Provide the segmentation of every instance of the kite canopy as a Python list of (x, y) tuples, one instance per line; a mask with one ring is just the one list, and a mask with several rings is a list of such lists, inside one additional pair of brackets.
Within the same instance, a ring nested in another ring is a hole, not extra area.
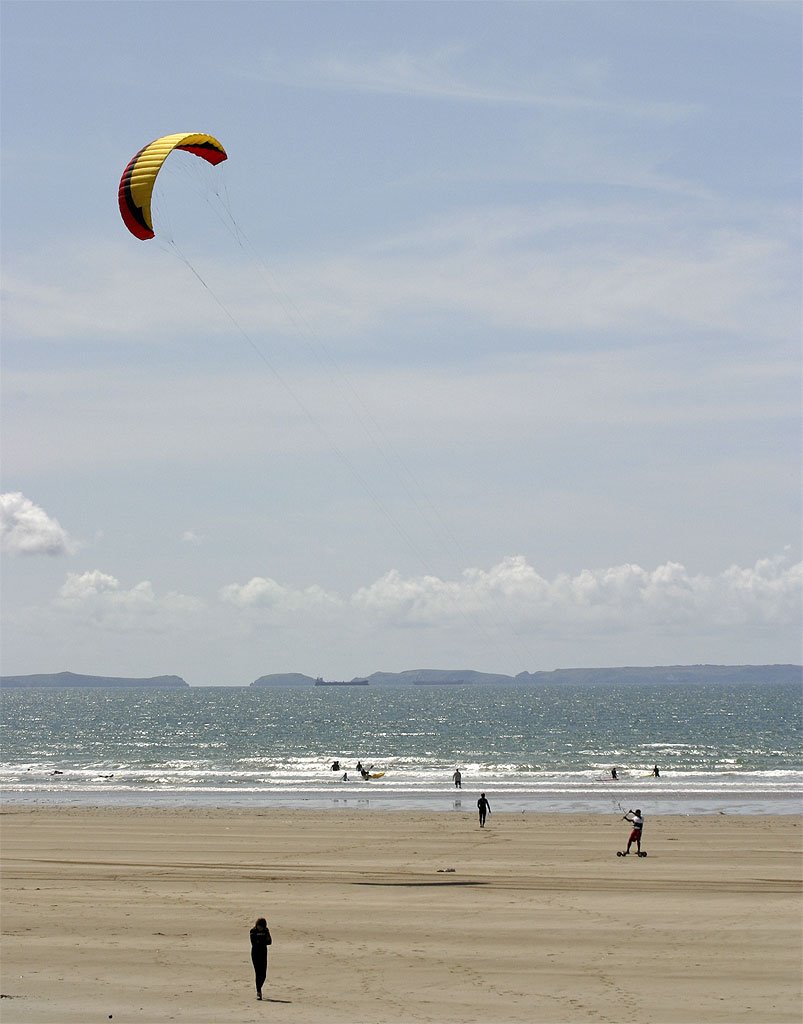
[(154, 234), (151, 213), (151, 199), (156, 178), (167, 157), (176, 149), (189, 152), (215, 165), (227, 159), (227, 155), (221, 143), (210, 135), (178, 133), (159, 138), (139, 150), (125, 168), (119, 185), (118, 198), (120, 211), (124, 222), (131, 233), (141, 240), (153, 238)]

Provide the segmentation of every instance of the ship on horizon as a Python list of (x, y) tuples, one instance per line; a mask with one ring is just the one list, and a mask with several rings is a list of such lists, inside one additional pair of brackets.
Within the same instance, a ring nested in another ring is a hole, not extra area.
[(369, 686), (369, 680), (364, 678), (345, 681), (333, 681), (325, 680), (321, 677), (317, 677), (314, 682), (314, 686)]

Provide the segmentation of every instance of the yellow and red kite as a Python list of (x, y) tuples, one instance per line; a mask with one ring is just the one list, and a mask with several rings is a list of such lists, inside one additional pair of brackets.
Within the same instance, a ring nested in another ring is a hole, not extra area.
[(227, 159), (227, 154), (220, 142), (210, 135), (178, 133), (162, 137), (148, 144), (136, 153), (124, 170), (119, 186), (118, 197), (120, 211), (124, 222), (131, 233), (143, 240), (154, 238), (154, 233), (151, 212), (151, 201), (155, 180), (167, 157), (176, 149), (189, 152), (215, 165)]

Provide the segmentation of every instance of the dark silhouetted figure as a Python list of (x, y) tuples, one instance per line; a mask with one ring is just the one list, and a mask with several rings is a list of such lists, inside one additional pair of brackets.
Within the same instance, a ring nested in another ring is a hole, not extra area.
[(481, 793), (480, 797), (477, 802), (479, 817), (479, 821), (480, 827), (485, 827), (486, 813), (491, 813), (490, 803), (486, 798), (485, 793)]
[(272, 938), (266, 920), (259, 917), (250, 931), (251, 949), (251, 957), (254, 970), (257, 995), (258, 1000), (262, 1000), (262, 988), (265, 982), (267, 974), (268, 946), (272, 944)]

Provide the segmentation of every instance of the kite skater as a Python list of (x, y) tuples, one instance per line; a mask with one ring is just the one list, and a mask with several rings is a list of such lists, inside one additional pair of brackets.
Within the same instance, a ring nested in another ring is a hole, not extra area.
[(632, 829), (627, 844), (625, 851), (617, 851), (617, 856), (625, 856), (629, 855), (631, 845), (635, 842), (637, 849), (637, 854), (640, 858), (647, 855), (641, 851), (641, 838), (644, 821), (639, 808), (634, 811), (630, 810), (627, 811), (622, 820), (628, 821), (632, 825)]

